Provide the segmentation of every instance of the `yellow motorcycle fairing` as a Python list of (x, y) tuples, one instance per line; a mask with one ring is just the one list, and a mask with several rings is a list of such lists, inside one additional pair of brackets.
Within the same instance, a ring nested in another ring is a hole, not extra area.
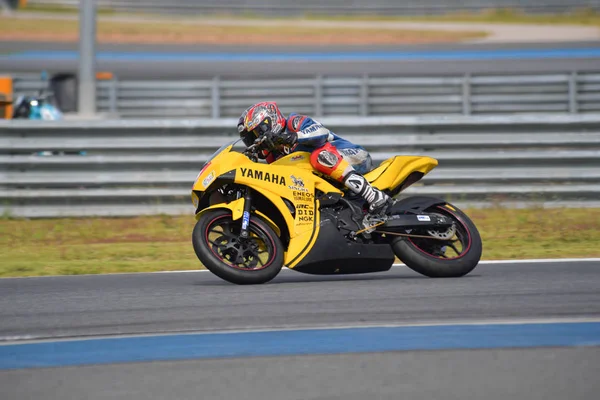
[(365, 178), (375, 187), (381, 190), (394, 192), (401, 185), (414, 173), (419, 173), (418, 179), (429, 172), (438, 165), (438, 161), (434, 158), (423, 156), (395, 156), (382, 162), (380, 166), (365, 174)]
[[(316, 174), (310, 162), (310, 153), (300, 152), (290, 154), (270, 164), (254, 162), (245, 155), (232, 150), (233, 143), (221, 148), (199, 173), (192, 189), (192, 201), (197, 209), (202, 207), (195, 217), (199, 218), (207, 209), (222, 208), (231, 209), (233, 219), (240, 219), (245, 205), (243, 198), (228, 202), (222, 201), (215, 204), (204, 202), (201, 198), (214, 182), (220, 179), (249, 187), (264, 197), (273, 206), (268, 210), (255, 210), (270, 225), (277, 226), (276, 220), (280, 222), (276, 231), (280, 237), (285, 234), (290, 239), (284, 256), (284, 265), (293, 269), (309, 252), (319, 237), (321, 218), (319, 210), (319, 202), (315, 197), (316, 190), (330, 194), (344, 194), (344, 192)], [(392, 191), (398, 188), (414, 173), (419, 174), (417, 180), (436, 166), (437, 160), (427, 157), (397, 156), (385, 161), (378, 167), (364, 176), (375, 186), (382, 190)]]

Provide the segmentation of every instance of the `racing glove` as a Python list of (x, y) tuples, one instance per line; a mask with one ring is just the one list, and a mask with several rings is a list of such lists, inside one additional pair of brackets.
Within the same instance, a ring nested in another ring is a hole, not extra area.
[(292, 151), (295, 147), (297, 143), (297, 134), (293, 132), (287, 132), (287, 131), (276, 133), (269, 131), (264, 133), (265, 141), (265, 145), (267, 149), (272, 150), (276, 150), (281, 152), (287, 154)]

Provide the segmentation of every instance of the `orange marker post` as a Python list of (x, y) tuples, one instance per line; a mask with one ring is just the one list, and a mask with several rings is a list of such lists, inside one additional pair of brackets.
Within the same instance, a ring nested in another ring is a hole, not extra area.
[(13, 91), (12, 78), (9, 76), (0, 76), (0, 118), (9, 119), (12, 117), (12, 99)]

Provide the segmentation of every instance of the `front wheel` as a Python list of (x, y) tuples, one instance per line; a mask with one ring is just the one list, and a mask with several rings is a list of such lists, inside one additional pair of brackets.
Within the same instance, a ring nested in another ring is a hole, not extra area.
[(253, 216), (248, 227), (249, 237), (244, 239), (240, 237), (242, 219), (233, 221), (230, 211), (221, 209), (207, 212), (200, 217), (193, 230), (192, 241), (195, 252), (197, 256), (207, 269), (224, 280), (237, 284), (258, 284), (265, 283), (273, 279), (281, 271), (283, 264), (283, 246), (273, 229), (257, 217)]
[(417, 272), (429, 277), (461, 277), (471, 272), (478, 265), (482, 252), (482, 240), (476, 227), (467, 215), (454, 206), (446, 203), (442, 205), (436, 205), (429, 208), (425, 212), (440, 214), (451, 219), (454, 223), (452, 227), (442, 231), (412, 231), (411, 235), (420, 237), (397, 237), (392, 243), (392, 248), (397, 257), (410, 268)]

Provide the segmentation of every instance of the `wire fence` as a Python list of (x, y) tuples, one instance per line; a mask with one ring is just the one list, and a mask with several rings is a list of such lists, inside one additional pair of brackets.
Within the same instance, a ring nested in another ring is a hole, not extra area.
[[(218, 118), (238, 116), (249, 105), (259, 101), (274, 100), (287, 112), (293, 111), (321, 117), (328, 116), (470, 115), (491, 115), (515, 113), (600, 113), (600, 72), (572, 73), (561, 74), (501, 75), (477, 75), (413, 77), (378, 77), (374, 76), (340, 77), (317, 76), (312, 78), (276, 80), (271, 79), (249, 80), (220, 79), (184, 81), (130, 80), (105, 80), (97, 82), (97, 106), (99, 112), (117, 118)], [(48, 84), (39, 80), (39, 75), (15, 75), (14, 91), (16, 95), (34, 92)]]

